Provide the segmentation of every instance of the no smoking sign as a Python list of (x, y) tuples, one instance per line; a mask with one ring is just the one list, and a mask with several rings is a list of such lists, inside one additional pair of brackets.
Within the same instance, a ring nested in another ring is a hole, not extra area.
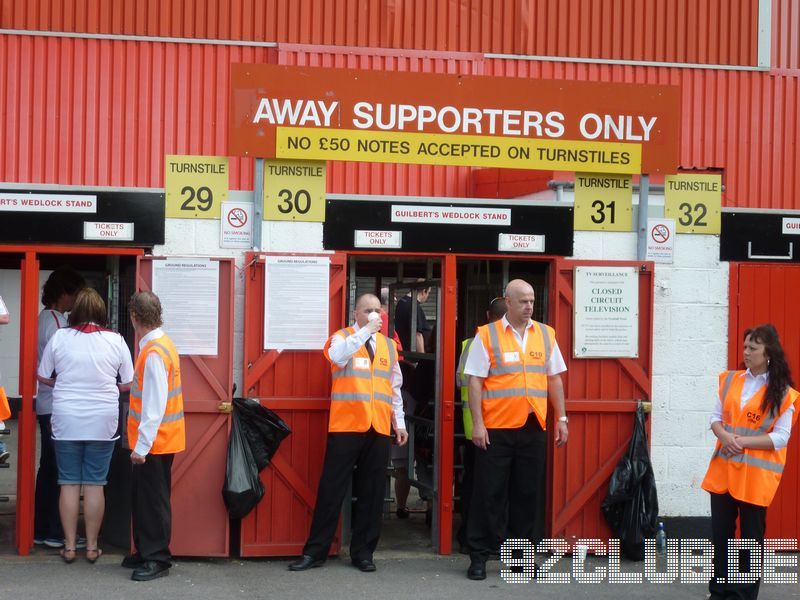
[(252, 226), (253, 204), (242, 202), (227, 202), (222, 204), (221, 211), (220, 234), (220, 246), (224, 248), (252, 248)]
[(648, 219), (648, 235), (646, 247), (646, 259), (651, 260), (657, 263), (672, 263), (674, 258), (675, 219)]

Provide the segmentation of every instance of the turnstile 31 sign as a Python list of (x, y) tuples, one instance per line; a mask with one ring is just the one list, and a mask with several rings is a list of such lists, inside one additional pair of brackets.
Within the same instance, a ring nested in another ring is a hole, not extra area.
[(228, 158), (212, 156), (189, 156), (167, 155), (165, 166), (166, 217), (179, 218), (220, 219), (220, 204), (227, 200), (229, 191), (228, 166)]
[(706, 174), (697, 175), (685, 174), (679, 174), (665, 177), (665, 217), (675, 219), (678, 233), (711, 234), (719, 234), (721, 230), (721, 194), (722, 184), (720, 175)]
[(575, 230), (631, 231), (632, 223), (632, 177), (627, 175), (577, 173), (575, 180), (575, 203), (574, 224)]
[(314, 161), (266, 160), (264, 164), (264, 207), (263, 212), (264, 220), (275, 221), (300, 221), (325, 222), (326, 161)]

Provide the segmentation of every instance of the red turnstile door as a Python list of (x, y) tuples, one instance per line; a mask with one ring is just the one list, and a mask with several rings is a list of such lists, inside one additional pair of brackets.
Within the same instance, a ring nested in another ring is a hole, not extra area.
[[(235, 264), (233, 259), (219, 257), (219, 277), (218, 355), (214, 356), (180, 355), (187, 441), (187, 449), (176, 456), (172, 471), (172, 504), (173, 522), (171, 552), (178, 556), (225, 557), (229, 555), (229, 517), (222, 499), (222, 488), (224, 484), (230, 416), (218, 409), (221, 402), (231, 402), (232, 394), (234, 280)], [(137, 290), (150, 290), (153, 262), (164, 258), (140, 257), (138, 261)], [(169, 326), (165, 323), (165, 330), (169, 334)]]

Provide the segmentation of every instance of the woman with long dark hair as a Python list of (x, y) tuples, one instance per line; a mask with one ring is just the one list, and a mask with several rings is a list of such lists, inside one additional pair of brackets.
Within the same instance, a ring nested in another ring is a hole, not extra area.
[(89, 287), (78, 291), (69, 320), (69, 327), (57, 330), (45, 347), (38, 370), (38, 381), (53, 387), (52, 426), (60, 489), (59, 506), (65, 539), (61, 555), (66, 563), (75, 561), (81, 486), (83, 490), (86, 533), (86, 559), (93, 564), (102, 553), (98, 546), (98, 536), (105, 508), (104, 492), (110, 461), (117, 436), (119, 391), (128, 391), (133, 377), (133, 367), (130, 352), (124, 340), (119, 334), (106, 329), (106, 306), (98, 293)]
[[(763, 544), (767, 509), (774, 497), (780, 482), (786, 459), (786, 449), (797, 414), (795, 404), (800, 396), (792, 387), (793, 383), (777, 331), (772, 324), (764, 324), (745, 331), (743, 352), (744, 370), (722, 372), (719, 379), (719, 395), (711, 419), (711, 429), (718, 439), (702, 488), (711, 494), (712, 538), (714, 549), (714, 575), (709, 584), (712, 600), (725, 600), (730, 598), (757, 599), (760, 579), (741, 583), (730, 582), (728, 575), (728, 541), (735, 537), (737, 517), (740, 524), (741, 537)], [(749, 572), (749, 551), (741, 557), (739, 573)]]

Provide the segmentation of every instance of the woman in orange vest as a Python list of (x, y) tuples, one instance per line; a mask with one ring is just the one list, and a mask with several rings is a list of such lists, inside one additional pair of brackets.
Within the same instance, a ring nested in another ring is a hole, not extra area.
[[(766, 522), (766, 511), (775, 496), (786, 460), (786, 448), (797, 413), (795, 405), (798, 399), (798, 392), (792, 388), (791, 374), (775, 327), (769, 323), (745, 331), (743, 355), (745, 370), (722, 372), (719, 381), (719, 397), (711, 418), (711, 428), (718, 440), (702, 487), (711, 494), (712, 538), (714, 549), (714, 575), (709, 584), (711, 600), (725, 600), (730, 598), (757, 599), (760, 577), (750, 576), (749, 581), (728, 582), (728, 542), (735, 537), (737, 517), (739, 521), (741, 537), (763, 544)], [(739, 572), (749, 576), (749, 553), (745, 552), (740, 558)]]

